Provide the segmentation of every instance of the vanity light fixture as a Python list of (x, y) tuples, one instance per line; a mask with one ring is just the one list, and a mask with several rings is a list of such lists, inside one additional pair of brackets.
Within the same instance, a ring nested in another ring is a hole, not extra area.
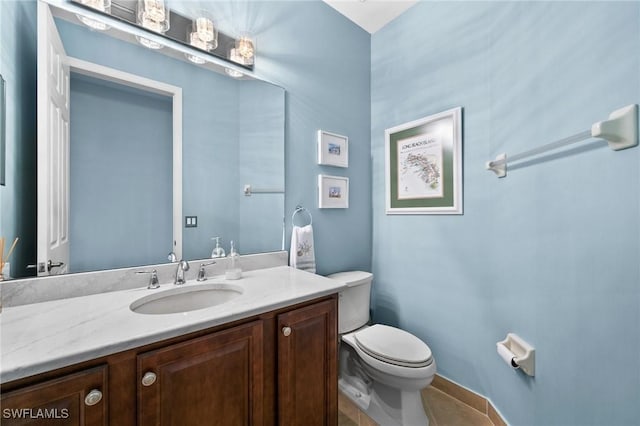
[[(169, 28), (170, 16), (170, 12), (164, 0), (138, 0), (137, 20), (137, 24), (144, 28), (163, 35)], [(136, 36), (139, 42), (144, 46), (150, 49), (158, 50), (164, 47), (164, 45), (155, 41), (140, 36)]]
[[(245, 59), (239, 54), (237, 48), (232, 48), (229, 53), (229, 58), (230, 60), (239, 64), (244, 64)], [(230, 68), (225, 68), (226, 74), (234, 78), (239, 78), (245, 75), (241, 72)]]
[(255, 50), (255, 46), (253, 40), (247, 36), (243, 36), (236, 40), (235, 47), (237, 54), (241, 56), (244, 59), (243, 64), (250, 65), (254, 63)]
[[(111, 14), (111, 0), (79, 0), (80, 3), (86, 6), (104, 13)], [(106, 24), (87, 17), (79, 14), (76, 14), (77, 18), (84, 24), (93, 30), (104, 31), (110, 29), (110, 26)]]
[[(114, 19), (132, 25), (138, 29), (134, 34), (137, 42), (150, 49), (162, 49), (167, 46), (172, 52), (181, 51), (180, 55), (194, 63), (203, 65), (221, 60), (238, 66), (229, 68), (228, 74), (237, 78), (246, 74), (243, 68), (250, 72), (254, 69), (256, 50), (256, 41), (247, 30), (239, 30), (239, 38), (230, 35), (218, 29), (210, 11), (199, 9), (191, 17), (169, 9), (169, 4), (174, 0), (43, 0), (49, 2), (70, 2), (92, 11), (88, 16), (97, 22), (87, 21), (79, 16), (77, 17), (94, 29), (107, 29), (111, 27), (113, 32), (114, 25), (110, 23)], [(176, 43), (186, 46), (188, 50), (177, 48)], [(106, 20), (96, 18), (100, 15), (106, 15)], [(116, 33), (122, 30), (118, 26)]]
[[(210, 52), (216, 49), (218, 45), (218, 35), (217, 30), (212, 20), (204, 15), (193, 20), (191, 28), (187, 32), (187, 36), (190, 45), (199, 49)], [(190, 54), (184, 54), (191, 62), (198, 64), (203, 64), (207, 61), (202, 57)]]

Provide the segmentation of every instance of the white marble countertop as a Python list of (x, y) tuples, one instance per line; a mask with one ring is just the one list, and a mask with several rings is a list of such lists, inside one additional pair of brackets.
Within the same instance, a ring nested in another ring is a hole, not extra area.
[[(243, 287), (243, 294), (223, 304), (199, 310), (174, 314), (146, 315), (132, 312), (128, 307), (138, 298), (160, 291), (176, 288), (173, 284), (163, 284), (160, 289), (149, 290), (145, 287), (5, 308), (0, 315), (0, 382), (4, 383), (59, 368), (244, 318), (338, 292), (345, 286), (341, 282), (284, 266), (244, 272), (241, 280), (228, 281), (222, 276), (209, 277), (205, 283), (227, 283)], [(184, 286), (201, 284), (190, 280)]]

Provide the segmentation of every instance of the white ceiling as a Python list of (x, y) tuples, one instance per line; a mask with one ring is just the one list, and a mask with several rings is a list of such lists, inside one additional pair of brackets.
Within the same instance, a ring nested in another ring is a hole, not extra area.
[(379, 30), (415, 4), (418, 0), (322, 0), (358, 25), (367, 31), (372, 34)]

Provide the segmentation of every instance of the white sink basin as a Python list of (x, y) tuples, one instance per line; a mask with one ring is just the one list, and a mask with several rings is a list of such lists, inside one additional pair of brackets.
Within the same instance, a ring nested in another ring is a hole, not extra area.
[(241, 295), (244, 291), (240, 286), (223, 283), (212, 283), (210, 284), (188, 284), (168, 290), (150, 294), (134, 301), (130, 306), (130, 310), (136, 313), (145, 314), (166, 314), (179, 313), (202, 309), (225, 303)]

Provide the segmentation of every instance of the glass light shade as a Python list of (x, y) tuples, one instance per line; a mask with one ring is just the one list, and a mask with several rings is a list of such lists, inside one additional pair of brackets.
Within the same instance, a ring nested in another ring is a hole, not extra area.
[(197, 34), (200, 39), (205, 42), (211, 43), (216, 45), (214, 48), (217, 47), (217, 29), (216, 29), (212, 20), (206, 17), (198, 17), (193, 23), (193, 29)]
[(170, 12), (164, 0), (139, 0), (138, 4), (137, 23), (143, 27), (149, 30), (160, 33), (164, 33), (169, 29), (170, 21)]
[[(211, 42), (207, 42), (201, 39), (199, 34), (196, 30), (195, 32), (189, 32), (188, 37), (190, 45), (199, 49), (209, 52), (213, 50), (217, 47), (217, 33), (215, 39)], [(201, 57), (194, 55), (189, 54), (185, 54), (186, 58), (192, 62), (198, 64), (203, 64), (207, 61)], [(194, 28), (196, 26), (194, 21)]]
[(196, 64), (201, 65), (207, 62), (206, 61), (206, 60), (200, 57), (193, 55), (189, 54), (185, 54), (186, 58), (190, 61)]
[(139, 43), (145, 47), (153, 50), (157, 50), (161, 49), (165, 46), (164, 45), (155, 41), (143, 37), (137, 36), (136, 37)]
[(227, 68), (225, 68), (225, 70), (226, 74), (234, 78), (239, 78), (243, 76), (244, 74), (241, 72), (233, 69)]
[[(111, 14), (111, 0), (80, 0), (79, 2), (84, 5), (104, 13)], [(90, 28), (94, 30), (103, 31), (110, 29), (110, 26), (106, 24), (87, 17), (79, 14), (76, 15), (80, 22), (81, 22)]]
[(232, 48), (229, 53), (229, 59), (234, 62), (242, 65), (246, 65), (247, 63), (247, 59), (245, 58), (239, 53), (237, 48)]
[(255, 49), (253, 41), (249, 37), (243, 36), (236, 40), (236, 48), (237, 54), (245, 59), (244, 63), (248, 65), (253, 63), (253, 59), (255, 54)]
[[(238, 52), (236, 48), (232, 48), (229, 53), (229, 59), (232, 61), (240, 64), (244, 64), (246, 59), (241, 56)], [(225, 68), (225, 73), (234, 78), (239, 78), (245, 75), (241, 72), (230, 68)]]

